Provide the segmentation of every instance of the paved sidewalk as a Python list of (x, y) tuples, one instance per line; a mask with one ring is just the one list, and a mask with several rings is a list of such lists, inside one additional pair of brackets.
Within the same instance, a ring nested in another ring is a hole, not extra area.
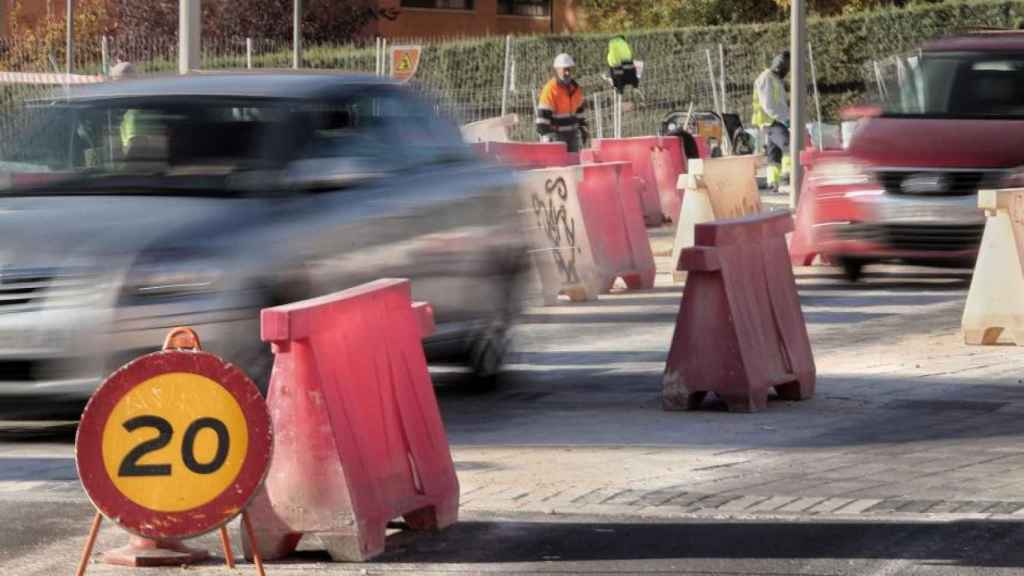
[[(968, 272), (887, 267), (869, 274), (863, 284), (848, 285), (837, 271), (824, 268), (798, 269), (798, 283), (818, 366), (818, 396), (803, 403), (774, 401), (760, 414), (730, 414), (718, 406), (701, 412), (669, 413), (660, 411), (660, 377), (681, 293), (670, 277), (671, 230), (661, 229), (651, 234), (659, 266), (658, 286), (653, 293), (622, 293), (603, 297), (599, 303), (532, 309), (526, 315), (518, 362), (510, 367), (518, 378), (498, 398), (445, 401), (445, 412), (462, 485), (465, 510), (480, 512), (536, 512), (548, 514), (633, 514), (650, 518), (798, 516), (916, 518), (1024, 518), (1024, 445), (1017, 441), (1024, 429), (1024, 390), (1016, 346), (966, 347), (960, 341), (959, 322), (969, 280)], [(480, 411), (494, 415), (490, 426), (479, 424)], [(570, 324), (579, 332), (555, 329)]]

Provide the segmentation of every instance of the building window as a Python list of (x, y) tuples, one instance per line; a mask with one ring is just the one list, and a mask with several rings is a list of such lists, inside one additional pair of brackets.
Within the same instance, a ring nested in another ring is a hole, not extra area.
[(498, 0), (498, 14), (505, 15), (525, 16), (534, 17), (550, 17), (551, 13), (551, 0)]
[(452, 10), (460, 10), (473, 11), (475, 0), (401, 0), (401, 6), (407, 8), (441, 9)]

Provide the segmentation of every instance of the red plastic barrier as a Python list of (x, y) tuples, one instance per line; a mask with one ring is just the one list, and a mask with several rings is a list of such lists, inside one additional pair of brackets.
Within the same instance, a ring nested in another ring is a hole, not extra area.
[(632, 174), (631, 163), (618, 162), (583, 165), (583, 179), (578, 186), (578, 195), (581, 209), (596, 267), (605, 291), (610, 290), (616, 278), (622, 278), (630, 289), (653, 288), (656, 273), (655, 264), (648, 235), (645, 228), (638, 194), (635, 189), (637, 183)]
[(654, 170), (662, 208), (666, 219), (677, 221), (680, 215), (683, 191), (678, 188), (678, 180), (680, 175), (686, 173), (686, 158), (679, 138), (662, 138), (659, 145), (652, 151), (654, 163)]
[(475, 142), (470, 144), (471, 148), (476, 155), (484, 158), (488, 157), (487, 146), (487, 142)]
[(661, 199), (658, 193), (658, 180), (654, 172), (654, 163), (651, 152), (658, 143), (658, 136), (645, 136), (640, 138), (600, 139), (594, 141), (594, 154), (597, 162), (631, 162), (633, 166), (633, 172), (641, 181), (640, 200), (644, 210), (644, 221), (649, 226), (659, 226), (665, 221), (661, 207)]
[[(401, 516), (413, 530), (444, 528), (458, 520), (459, 488), (422, 347), (423, 330), (433, 327), (429, 306), (412, 306), (408, 280), (381, 280), (329, 296), (262, 311), (262, 339), (273, 344), (275, 359), (268, 398), (274, 429), (274, 457), (264, 485), (249, 508), (261, 554), (267, 559), (279, 559), (293, 552), (303, 534), (316, 533), (334, 560), (364, 561), (384, 551), (386, 523)], [(246, 554), (251, 558), (251, 542), (246, 541)]]
[(766, 407), (768, 389), (774, 387), (783, 399), (798, 400), (811, 397), (815, 389), (815, 365), (786, 248), (785, 234), (793, 229), (793, 221), (788, 211), (696, 225), (695, 246), (682, 252), (678, 268), (689, 272), (663, 380), (663, 406), (668, 410), (698, 408), (708, 392), (714, 392), (732, 411), (754, 411)]
[(644, 181), (641, 196), (645, 220), (648, 226), (657, 226), (669, 219), (678, 218), (678, 210), (681, 205), (681, 196), (677, 189), (677, 176), (684, 171), (682, 152), (679, 139), (674, 137), (666, 138), (652, 136), (644, 137), (613, 139), (599, 139), (595, 141), (594, 152), (597, 162), (631, 162), (635, 174)]
[(695, 139), (697, 146), (700, 159), (705, 159), (710, 158), (710, 149), (707, 142), (706, 138), (698, 135)]
[(522, 168), (541, 168), (567, 166), (578, 162), (578, 157), (574, 163), (568, 152), (566, 146), (563, 142), (546, 143), (497, 142), (487, 142), (487, 155), (502, 163)]

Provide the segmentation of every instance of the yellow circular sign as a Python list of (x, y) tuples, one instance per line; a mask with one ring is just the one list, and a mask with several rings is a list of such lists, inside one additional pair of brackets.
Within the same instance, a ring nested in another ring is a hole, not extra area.
[(212, 501), (234, 482), (242, 468), (248, 449), (248, 427), (241, 406), (223, 386), (201, 375), (183, 372), (172, 372), (153, 377), (133, 387), (115, 405), (104, 427), (102, 437), (102, 457), (104, 466), (114, 486), (127, 498), (142, 507), (161, 512), (179, 512), (194, 509)]

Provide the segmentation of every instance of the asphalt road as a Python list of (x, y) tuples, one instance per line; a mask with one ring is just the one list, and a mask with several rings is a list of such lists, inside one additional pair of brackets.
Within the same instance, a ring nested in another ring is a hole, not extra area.
[[(333, 574), (617, 574), (869, 576), (908, 575), (953, 576), (1020, 574), (1024, 567), (1024, 527), (1019, 522), (969, 521), (947, 523), (883, 521), (739, 521), (689, 520), (672, 522), (640, 518), (590, 517), (523, 518), (513, 517), (470, 517), (441, 534), (398, 533), (390, 538), (386, 554), (367, 564), (335, 564), (313, 543), (286, 562), (269, 565), (268, 574), (328, 575)], [(70, 573), (92, 512), (87, 503), (4, 502), (0, 538), (5, 546), (0, 558), (5, 574), (32, 575)], [(226, 573), (222, 564), (216, 559), (184, 571), (179, 568), (145, 570), (147, 574), (161, 575), (179, 574), (213, 575)], [(109, 533), (100, 541), (100, 550), (125, 543), (125, 536)], [(124, 574), (126, 569), (93, 564), (90, 574)], [(216, 552), (218, 543), (208, 536), (197, 543)], [(241, 564), (241, 573), (256, 573), (251, 565)]]
[[(847, 445), (892, 447), (895, 427), (934, 417), (935, 403), (929, 412), (865, 412), (872, 420), (840, 423), (854, 393), (840, 390), (858, 364), (854, 342), (879, 343), (880, 334), (929, 334), (955, 326), (957, 307), (968, 287), (963, 274), (917, 273), (869, 276), (867, 286), (849, 287), (832, 274), (801, 279), (803, 303), (817, 354), (841, 361), (847, 347), (853, 357), (833, 370), (846, 380), (825, 378), (821, 398), (804, 406), (777, 406), (761, 415), (728, 415), (712, 404), (706, 414), (687, 417), (661, 412), (658, 405), (659, 378), (680, 293), (674, 286), (579, 306), (531, 310), (517, 333), (517, 350), (504, 388), (487, 395), (469, 395), (452, 386), (454, 376), (440, 376), (438, 394), (456, 455), (495, 446), (584, 447), (722, 444), (726, 447), (766, 447), (798, 453), (823, 446), (830, 450)], [(440, 534), (393, 533), (384, 556), (366, 565), (332, 565), (312, 538), (290, 562), (269, 566), (268, 574), (507, 574), (933, 575), (1024, 574), (1024, 524), (1011, 519), (938, 520), (879, 516), (850, 519), (807, 517), (721, 518), (691, 517), (670, 519), (633, 514), (575, 515), (468, 510), (459, 524)], [(45, 423), (0, 427), (0, 573), (30, 576), (71, 573), (94, 510), (77, 486), (73, 460), (73, 427)], [(502, 463), (456, 457), (458, 469), (467, 479), (483, 468), (500, 476)], [(148, 574), (225, 574), (224, 567), (213, 562), (188, 569), (146, 570)], [(100, 551), (124, 544), (126, 536), (107, 522), (96, 547)], [(898, 375), (862, 375), (863, 385), (898, 386)], [(978, 437), (1013, 450), (1020, 436), (1005, 427), (1001, 437)], [(606, 453), (606, 475), (625, 476), (629, 462), (616, 462), (613, 451)], [(961, 398), (952, 386), (928, 390), (953, 402)], [(544, 481), (544, 472), (520, 472), (523, 485)], [(94, 564), (90, 574), (125, 574), (126, 570)], [(209, 535), (196, 543), (217, 551), (217, 540)], [(558, 476), (561, 461), (549, 460), (546, 474)], [(794, 429), (788, 436), (765, 434), (775, 428)], [(251, 565), (242, 565), (241, 573), (255, 573)]]

